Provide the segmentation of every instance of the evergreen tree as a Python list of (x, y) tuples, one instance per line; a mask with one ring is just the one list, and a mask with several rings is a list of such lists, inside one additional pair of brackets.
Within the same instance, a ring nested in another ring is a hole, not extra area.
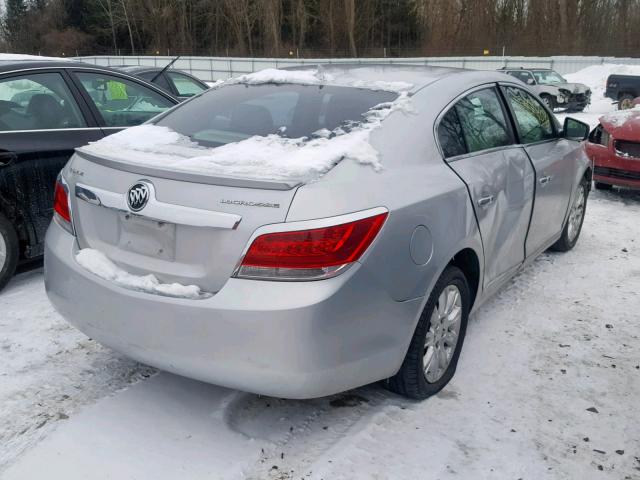
[(6, 0), (6, 12), (2, 23), (2, 27), (5, 38), (13, 48), (20, 48), (20, 44), (23, 39), (26, 29), (25, 20), (27, 11), (27, 7), (24, 0)]

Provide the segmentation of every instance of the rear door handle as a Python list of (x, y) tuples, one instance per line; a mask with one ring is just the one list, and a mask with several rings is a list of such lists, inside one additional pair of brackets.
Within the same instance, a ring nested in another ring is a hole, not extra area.
[(492, 195), (488, 195), (490, 196), (483, 197), (478, 200), (478, 205), (482, 207), (488, 206), (494, 202), (494, 196)]
[(546, 176), (539, 178), (539, 183), (544, 186), (545, 185), (549, 183), (552, 179), (552, 176)]

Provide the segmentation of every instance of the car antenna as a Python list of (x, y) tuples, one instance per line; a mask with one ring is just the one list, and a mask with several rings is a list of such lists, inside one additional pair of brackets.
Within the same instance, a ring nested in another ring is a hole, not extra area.
[(180, 57), (181, 56), (177, 56), (170, 62), (160, 71), (150, 80), (150, 83), (152, 83), (161, 75), (173, 65)]

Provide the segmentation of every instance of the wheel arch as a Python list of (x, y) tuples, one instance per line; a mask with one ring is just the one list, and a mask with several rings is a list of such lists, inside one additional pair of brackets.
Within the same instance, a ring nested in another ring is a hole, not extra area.
[(455, 254), (448, 264), (455, 266), (463, 272), (468, 281), (471, 293), (471, 300), (470, 311), (473, 307), (479, 293), (481, 273), (479, 255), (471, 248), (467, 247)]
[(635, 98), (637, 96), (633, 91), (626, 89), (622, 90), (619, 90), (618, 93), (618, 100), (620, 100), (624, 97), (626, 96), (630, 96)]

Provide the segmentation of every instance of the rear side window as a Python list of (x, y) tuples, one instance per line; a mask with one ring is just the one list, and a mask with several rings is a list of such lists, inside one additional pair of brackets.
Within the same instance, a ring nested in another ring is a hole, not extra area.
[(552, 120), (550, 115), (540, 102), (531, 95), (523, 90), (515, 87), (504, 87), (507, 99), (513, 111), (520, 138), (521, 144), (528, 144), (555, 138), (556, 137)]
[(398, 96), (394, 93), (346, 87), (326, 86), (310, 86), (291, 84), (275, 84), (255, 85), (236, 84), (210, 90), (199, 97), (197, 101), (187, 102), (159, 119), (156, 124), (166, 126), (205, 146), (216, 146), (239, 141), (255, 135), (263, 136), (274, 134), (289, 138), (297, 138), (327, 135), (338, 127), (348, 130), (364, 120), (364, 114), (379, 104), (392, 101)]
[(494, 88), (488, 88), (469, 94), (457, 103), (455, 107), (461, 126), (465, 141), (469, 152), (474, 152), (508, 145), (512, 143), (512, 139), (505, 112)]
[(438, 127), (438, 138), (445, 158), (448, 158), (467, 153), (466, 145), (465, 144), (461, 125), (455, 108), (451, 108), (443, 118), (442, 118)]

